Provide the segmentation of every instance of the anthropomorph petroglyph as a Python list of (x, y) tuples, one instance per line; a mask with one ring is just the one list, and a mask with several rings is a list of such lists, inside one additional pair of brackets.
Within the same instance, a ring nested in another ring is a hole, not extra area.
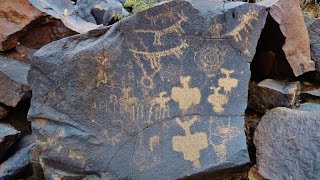
[(172, 99), (178, 103), (179, 103), (179, 108), (183, 110), (187, 110), (189, 108), (193, 105), (197, 105), (200, 103), (201, 97), (201, 93), (199, 89), (195, 87), (196, 88), (191, 88), (189, 84), (191, 79), (190, 75), (185, 77), (180, 77), (180, 81), (182, 85), (182, 87), (176, 87), (172, 88), (171, 97)]
[(226, 78), (220, 78), (218, 81), (218, 83), (219, 87), (223, 87), (225, 92), (228, 93), (230, 93), (232, 89), (238, 86), (238, 80), (234, 78), (230, 78), (230, 76), (233, 72), (234, 74), (234, 70), (229, 70), (222, 68), (221, 71), (223, 73), (226, 75)]
[[(235, 72), (233, 70), (229, 70), (222, 68), (221, 71), (227, 77), (223, 78), (220, 78), (218, 81), (218, 87), (211, 87), (209, 88), (213, 90), (213, 94), (209, 95), (207, 100), (213, 107), (213, 111), (220, 113), (224, 111), (224, 105), (226, 105), (229, 101), (229, 99), (228, 94), (231, 93), (232, 89), (238, 86), (238, 80), (234, 78), (230, 78), (230, 75)], [(224, 94), (223, 92), (224, 90)]]
[(202, 132), (197, 132), (193, 134), (190, 131), (190, 127), (197, 121), (197, 117), (195, 115), (191, 120), (183, 122), (178, 118), (176, 118), (176, 121), (178, 125), (182, 127), (185, 132), (185, 136), (174, 136), (172, 140), (173, 150), (178, 152), (182, 152), (185, 160), (191, 161), (192, 162), (194, 167), (199, 168), (200, 166), (200, 151), (208, 147), (208, 138), (206, 133)]
[[(227, 150), (227, 146), (230, 141), (234, 138), (241, 134), (241, 130), (238, 127), (230, 125), (230, 118), (228, 125), (226, 125), (223, 123), (214, 124), (215, 120), (214, 120), (211, 118), (209, 122), (210, 122), (210, 134), (209, 141), (218, 157), (220, 162), (224, 162), (226, 160)], [(219, 143), (214, 143), (212, 140), (212, 136), (217, 136), (222, 138), (222, 141)], [(211, 128), (216, 127), (218, 128), (213, 129)]]
[(154, 99), (154, 100), (157, 105), (158, 103), (160, 107), (164, 109), (165, 108), (167, 108), (167, 104), (171, 99), (167, 94), (166, 92), (160, 92), (158, 97)]
[(241, 21), (239, 25), (235, 27), (232, 31), (226, 34), (226, 36), (232, 36), (236, 42), (242, 41), (241, 31), (243, 30), (247, 32), (248, 34), (248, 27), (252, 29), (253, 28), (251, 24), (253, 20), (258, 20), (258, 16), (259, 16), (258, 12), (257, 12), (253, 10), (249, 10), (248, 12), (241, 16), (240, 21)]

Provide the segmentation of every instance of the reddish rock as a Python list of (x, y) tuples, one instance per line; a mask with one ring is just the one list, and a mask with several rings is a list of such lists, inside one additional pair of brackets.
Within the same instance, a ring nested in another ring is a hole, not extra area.
[(275, 21), (280, 25), (281, 32), (286, 38), (284, 46), (282, 48), (291, 67), (295, 75), (298, 76), (306, 72), (315, 70), (315, 63), (311, 60), (310, 49), (310, 44), (307, 27), (304, 24), (304, 19), (302, 11), (300, 7), (300, 0), (278, 0), (270, 9), (270, 14)]
[(0, 51), (3, 51), (14, 48), (18, 43), (18, 40), (16, 36), (11, 36), (15, 33), (21, 30), (27, 25), (41, 15), (41, 12), (39, 11), (31, 5), (28, 1), (29, 0), (11, 0), (9, 1), (1, 1), (0, 6)]

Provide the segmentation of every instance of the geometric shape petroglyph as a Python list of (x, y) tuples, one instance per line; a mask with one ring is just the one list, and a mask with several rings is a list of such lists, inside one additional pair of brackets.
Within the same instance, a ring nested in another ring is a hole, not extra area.
[(213, 77), (216, 71), (220, 69), (224, 62), (224, 59), (227, 53), (227, 48), (223, 47), (219, 47), (219, 46), (214, 45), (212, 46), (208, 46), (204, 48), (200, 53), (200, 57), (199, 55), (200, 61), (201, 62), (196, 64), (205, 72), (208, 77)]
[(200, 103), (201, 97), (201, 93), (199, 89), (197, 88), (190, 88), (189, 84), (190, 82), (191, 77), (189, 76), (185, 76), (187, 77), (180, 77), (180, 81), (182, 85), (182, 87), (173, 87), (172, 90), (171, 94), (171, 98), (179, 104), (179, 108), (183, 110), (186, 110), (193, 105), (196, 105)]
[(185, 136), (174, 136), (172, 140), (173, 150), (178, 152), (182, 152), (185, 160), (191, 161), (193, 165), (196, 169), (200, 167), (200, 151), (208, 147), (208, 138), (206, 133), (202, 132), (197, 132), (191, 135), (190, 128), (197, 120), (197, 118), (195, 115), (191, 120), (183, 122), (178, 118), (176, 118), (176, 123), (180, 126), (182, 127), (185, 132)]

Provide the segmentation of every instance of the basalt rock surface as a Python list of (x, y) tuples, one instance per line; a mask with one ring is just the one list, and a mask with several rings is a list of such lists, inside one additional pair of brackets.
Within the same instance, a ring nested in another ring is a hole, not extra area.
[(108, 30), (104, 28), (56, 41), (42, 48), (34, 54), (28, 80), (33, 90), (29, 119), (32, 123), (33, 131), (46, 177), (83, 177), (94, 173), (103, 176), (113, 176), (118, 178), (145, 179), (152, 177), (159, 179), (171, 179), (220, 170), (230, 170), (249, 162), (244, 129), (244, 113), (247, 104), (250, 62), (253, 58), (260, 34), (265, 24), (268, 13), (266, 7), (244, 3), (229, 3), (206, 1), (171, 1), (134, 15), (121, 21)]

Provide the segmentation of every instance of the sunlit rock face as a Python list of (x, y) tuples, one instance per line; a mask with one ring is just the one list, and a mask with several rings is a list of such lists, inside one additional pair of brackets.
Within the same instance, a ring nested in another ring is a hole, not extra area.
[(235, 3), (213, 3), (209, 1), (173, 1), (165, 3), (127, 18), (114, 25), (111, 29), (104, 28), (60, 40), (47, 45), (38, 51), (33, 58), (28, 80), (33, 90), (33, 96), (29, 113), (36, 139), (37, 147), (40, 152), (41, 164), (47, 177), (68, 177), (98, 174), (102, 177), (109, 177), (139, 179), (174, 179), (220, 169), (229, 169), (249, 162), (244, 129), (244, 112), (247, 106), (248, 86), (250, 78), (250, 63), (253, 58), (260, 34), (265, 24), (267, 15), (266, 7), (253, 4)]

